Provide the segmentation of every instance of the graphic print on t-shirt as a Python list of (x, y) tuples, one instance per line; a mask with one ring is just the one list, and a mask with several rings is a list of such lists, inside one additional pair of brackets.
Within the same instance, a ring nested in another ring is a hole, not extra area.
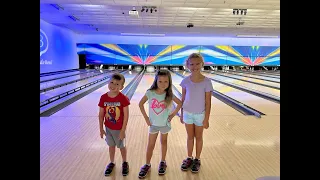
[(105, 102), (106, 110), (106, 120), (113, 123), (114, 124), (116, 124), (120, 116), (120, 111), (119, 106), (121, 105), (120, 102)]
[(164, 100), (159, 102), (157, 99), (153, 98), (152, 97), (151, 104), (151, 109), (158, 115), (162, 113), (165, 109), (166, 107), (165, 102)]

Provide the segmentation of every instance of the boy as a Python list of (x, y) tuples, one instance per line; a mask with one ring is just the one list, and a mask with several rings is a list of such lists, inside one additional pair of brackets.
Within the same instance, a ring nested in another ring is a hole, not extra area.
[(122, 157), (123, 161), (122, 168), (122, 175), (124, 176), (128, 175), (129, 170), (129, 166), (126, 160), (127, 153), (124, 140), (125, 136), (125, 132), (128, 120), (130, 100), (124, 95), (119, 91), (123, 89), (125, 79), (123, 75), (119, 73), (114, 73), (109, 82), (108, 87), (109, 91), (101, 96), (98, 106), (99, 106), (99, 117), (100, 135), (102, 139), (104, 134), (106, 137), (106, 141), (109, 147), (109, 154), (111, 162), (107, 165), (105, 172), (105, 176), (109, 176), (112, 172), (115, 165), (114, 161), (115, 155), (115, 146), (119, 147)]

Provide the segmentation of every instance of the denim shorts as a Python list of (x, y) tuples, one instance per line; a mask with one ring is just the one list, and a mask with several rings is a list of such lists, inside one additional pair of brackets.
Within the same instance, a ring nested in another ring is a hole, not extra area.
[(152, 134), (157, 134), (159, 132), (162, 134), (167, 134), (171, 129), (171, 127), (167, 125), (168, 126), (154, 126), (152, 124), (149, 128), (149, 133)]
[(183, 111), (183, 120), (185, 124), (195, 124), (197, 126), (203, 126), (203, 121), (205, 116), (205, 112), (199, 113), (192, 113), (185, 111)]

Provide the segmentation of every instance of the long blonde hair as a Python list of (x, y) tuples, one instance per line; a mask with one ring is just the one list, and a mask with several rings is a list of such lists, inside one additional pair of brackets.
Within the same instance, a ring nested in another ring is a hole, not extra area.
[(172, 82), (171, 73), (167, 70), (162, 69), (162, 70), (157, 71), (155, 78), (153, 83), (149, 89), (150, 90), (154, 90), (158, 89), (157, 82), (159, 76), (167, 76), (169, 80), (169, 84), (168, 88), (165, 89), (166, 92), (165, 101), (167, 108), (171, 106), (173, 98), (172, 86)]

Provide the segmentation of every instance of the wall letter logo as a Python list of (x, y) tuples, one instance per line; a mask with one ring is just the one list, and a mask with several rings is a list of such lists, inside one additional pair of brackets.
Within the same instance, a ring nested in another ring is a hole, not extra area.
[(44, 31), (40, 29), (40, 58), (41, 56), (41, 55), (47, 52), (49, 46), (49, 42), (47, 36)]

